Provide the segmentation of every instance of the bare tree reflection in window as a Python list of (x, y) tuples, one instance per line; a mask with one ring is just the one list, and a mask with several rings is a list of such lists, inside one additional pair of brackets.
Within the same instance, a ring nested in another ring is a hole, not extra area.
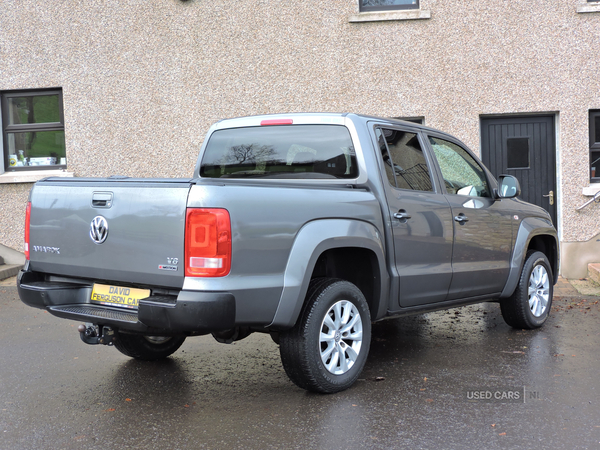
[(254, 144), (243, 144), (230, 147), (228, 151), (222, 159), (220, 165), (223, 174), (228, 166), (234, 166), (238, 173), (240, 168), (245, 173), (253, 172), (264, 173), (267, 164), (275, 161), (272, 160), (276, 159), (277, 154), (273, 146), (267, 145), (261, 145)]

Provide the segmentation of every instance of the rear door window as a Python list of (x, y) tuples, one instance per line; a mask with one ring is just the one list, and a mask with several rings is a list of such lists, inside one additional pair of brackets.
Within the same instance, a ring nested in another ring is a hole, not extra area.
[(217, 130), (212, 134), (208, 143), (201, 163), (200, 176), (215, 178), (262, 178), (349, 179), (358, 177), (358, 170), (355, 150), (348, 129), (338, 125), (280, 125), (272, 126), (251, 127)]
[(387, 177), (391, 185), (400, 189), (406, 189), (422, 191), (433, 191), (430, 173), (427, 164), (423, 151), (416, 133), (393, 129), (382, 128), (376, 130), (376, 134), (382, 157), (384, 161)]

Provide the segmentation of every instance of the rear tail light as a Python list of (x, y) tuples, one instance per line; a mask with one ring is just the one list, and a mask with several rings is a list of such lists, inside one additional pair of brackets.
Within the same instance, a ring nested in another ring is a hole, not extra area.
[(24, 251), (26, 259), (29, 260), (30, 258), (29, 244), (30, 240), (30, 226), (31, 206), (31, 202), (28, 202), (26, 210), (25, 226), (24, 247)]
[(231, 226), (229, 213), (226, 209), (188, 208), (186, 213), (185, 252), (185, 275), (192, 277), (221, 277), (226, 275), (230, 272), (231, 262)]

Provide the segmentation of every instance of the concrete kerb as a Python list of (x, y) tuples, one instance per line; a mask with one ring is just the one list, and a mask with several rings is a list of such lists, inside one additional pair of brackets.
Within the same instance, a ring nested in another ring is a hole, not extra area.
[(13, 249), (0, 244), (0, 260), (4, 261), (0, 266), (0, 280), (2, 280), (15, 276), (23, 266), (25, 263), (25, 258), (24, 254)]
[(588, 265), (588, 278), (595, 283), (599, 285), (600, 285), (600, 263), (591, 263), (589, 264)]

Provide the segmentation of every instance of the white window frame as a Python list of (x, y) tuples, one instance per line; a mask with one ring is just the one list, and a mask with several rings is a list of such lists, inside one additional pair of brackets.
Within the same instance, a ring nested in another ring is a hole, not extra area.
[(600, 0), (595, 1), (585, 0), (578, 0), (577, 9), (577, 13), (589, 13), (600, 12)]
[[(73, 177), (73, 172), (67, 172), (65, 165), (56, 168), (29, 170), (7, 171), (5, 164), (5, 150), (4, 145), (5, 125), (3, 121), (2, 112), (3, 108), (0, 108), (0, 125), (2, 128), (2, 135), (0, 139), (0, 184), (25, 183), (31, 183), (50, 176), (65, 177)], [(62, 90), (59, 88), (54, 88), (50, 89), (28, 89), (8, 91), (4, 91), (0, 93), (2, 98), (7, 94), (11, 96), (22, 93), (26, 95), (31, 95), (37, 92), (44, 92), (53, 91), (60, 92), (61, 106), (61, 123), (64, 128), (64, 122), (62, 108)]]
[(356, 14), (351, 15), (348, 20), (349, 22), (354, 23), (380, 21), (416, 20), (423, 19), (431, 19), (431, 13), (429, 9), (425, 9), (428, 7), (431, 0), (419, 0), (419, 8), (401, 9), (396, 8), (388, 10), (376, 11), (366, 11), (362, 12), (360, 9), (360, 0), (355, 0), (355, 8)]

